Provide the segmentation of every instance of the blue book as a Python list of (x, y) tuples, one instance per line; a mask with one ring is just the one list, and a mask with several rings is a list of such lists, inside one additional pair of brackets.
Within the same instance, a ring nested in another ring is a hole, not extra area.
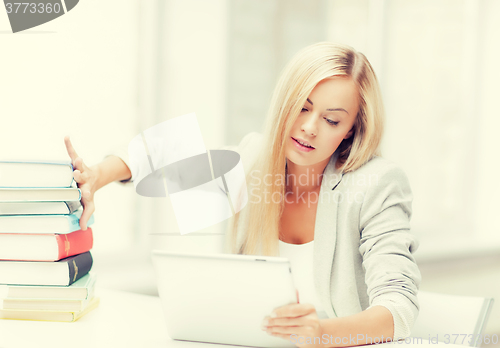
[[(42, 234), (46, 233), (53, 234), (67, 234), (76, 231), (80, 229), (79, 222), (82, 212), (82, 210), (78, 210), (71, 215), (22, 215), (0, 216), (0, 233), (19, 233)], [(92, 215), (87, 223), (87, 227), (94, 223), (94, 216)]]
[(57, 162), (59, 161), (0, 161), (0, 187), (39, 188), (45, 188), (68, 187), (72, 186), (73, 180), (73, 165), (68, 161)]

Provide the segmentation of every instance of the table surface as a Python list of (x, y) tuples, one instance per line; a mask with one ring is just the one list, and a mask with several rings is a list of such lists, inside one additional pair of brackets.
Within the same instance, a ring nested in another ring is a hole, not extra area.
[[(0, 320), (0, 348), (47, 347), (55, 348), (100, 347), (142, 347), (197, 348), (226, 348), (234, 346), (171, 340), (165, 329), (165, 321), (161, 306), (160, 298), (156, 297), (107, 289), (98, 288), (96, 294), (100, 297), (101, 301), (98, 307), (75, 322), (70, 323), (14, 320)], [(424, 347), (446, 346), (450, 348), (463, 348), (464, 346), (442, 343), (432, 344), (424, 340), (419, 343), (387, 343), (383, 346), (390, 345)]]

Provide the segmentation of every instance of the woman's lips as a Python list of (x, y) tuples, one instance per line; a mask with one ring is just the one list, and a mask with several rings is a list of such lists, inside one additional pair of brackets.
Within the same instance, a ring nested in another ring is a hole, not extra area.
[(301, 151), (308, 152), (309, 152), (315, 149), (312, 147), (308, 147), (304, 146), (297, 142), (297, 140), (295, 138), (291, 137), (294, 143), (295, 147)]

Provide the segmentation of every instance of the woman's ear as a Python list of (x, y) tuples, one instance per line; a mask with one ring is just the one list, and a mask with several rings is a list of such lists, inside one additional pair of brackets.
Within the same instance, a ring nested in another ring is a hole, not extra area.
[(355, 128), (355, 126), (353, 125), (350, 131), (345, 135), (344, 140), (348, 139), (353, 135)]

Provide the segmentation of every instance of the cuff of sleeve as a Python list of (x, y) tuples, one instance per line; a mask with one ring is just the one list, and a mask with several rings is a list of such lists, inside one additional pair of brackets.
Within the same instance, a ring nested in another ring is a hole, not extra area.
[(393, 342), (410, 336), (412, 328), (418, 314), (418, 309), (404, 295), (398, 294), (384, 294), (383, 298), (374, 300), (372, 305), (371, 305), (366, 309), (376, 306), (382, 306), (388, 309), (391, 313), (393, 317), (394, 327), (394, 335), (392, 338)]

